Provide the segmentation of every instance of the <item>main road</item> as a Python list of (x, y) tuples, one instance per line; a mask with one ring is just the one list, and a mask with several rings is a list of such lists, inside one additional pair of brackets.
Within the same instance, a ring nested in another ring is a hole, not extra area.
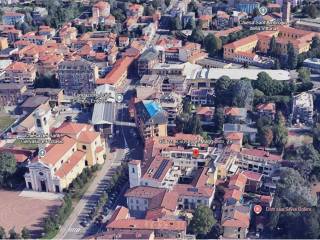
[(107, 158), (102, 168), (98, 173), (81, 199), (77, 204), (69, 217), (61, 227), (56, 237), (58, 239), (80, 239), (89, 235), (95, 234), (97, 232), (92, 231), (90, 225), (86, 227), (81, 226), (80, 223), (84, 215), (88, 214), (88, 206), (95, 204), (101, 193), (101, 189), (105, 190), (106, 183), (110, 180), (116, 169), (124, 159), (141, 159), (142, 155), (143, 149), (140, 145), (140, 141), (137, 141), (137, 133), (133, 123), (128, 122), (130, 121), (126, 102), (132, 97), (132, 93), (133, 85), (128, 85), (124, 90), (123, 88), (124, 99), (124, 103), (117, 103), (117, 123), (121, 123), (115, 127), (118, 133), (113, 136), (112, 145), (116, 147), (116, 151), (112, 153), (107, 153)]

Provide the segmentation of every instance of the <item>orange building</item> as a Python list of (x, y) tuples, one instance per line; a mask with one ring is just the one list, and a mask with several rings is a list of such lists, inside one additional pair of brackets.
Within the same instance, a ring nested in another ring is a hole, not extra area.
[(305, 31), (285, 26), (281, 26), (275, 31), (266, 31), (258, 33), (228, 44), (224, 46), (224, 58), (228, 60), (238, 61), (242, 58), (248, 58), (249, 55), (251, 59), (255, 54), (255, 50), (263, 53), (267, 53), (269, 49), (271, 38), (275, 36), (279, 52), (282, 56), (287, 54), (287, 45), (289, 42), (292, 43), (295, 50), (297, 54), (305, 52), (309, 50), (312, 38), (316, 35), (314, 32)]

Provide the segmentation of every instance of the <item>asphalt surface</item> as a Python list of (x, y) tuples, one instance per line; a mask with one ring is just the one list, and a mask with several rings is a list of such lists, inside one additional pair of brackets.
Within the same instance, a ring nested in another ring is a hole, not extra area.
[[(132, 159), (142, 159), (143, 151), (141, 140), (138, 136), (136, 128), (131, 126), (123, 125), (115, 126), (115, 134), (111, 140), (106, 145), (116, 149), (116, 151), (111, 154), (107, 154), (109, 157), (103, 167), (98, 173), (85, 194), (75, 207), (75, 208), (65, 223), (61, 228), (56, 238), (61, 239), (78, 239), (99, 233), (99, 232), (104, 231), (105, 224), (95, 224), (94, 221), (88, 222), (88, 225), (84, 227), (81, 224), (93, 207), (96, 205), (100, 195), (107, 189), (110, 180), (114, 174), (118, 166), (120, 166), (123, 161), (128, 161)], [(124, 99), (123, 103), (117, 103), (117, 122), (130, 122), (127, 104), (125, 103), (132, 97), (134, 85), (129, 85), (123, 90), (124, 94)], [(126, 203), (123, 196), (129, 184), (126, 182), (118, 193), (111, 193), (109, 197), (113, 195), (117, 196), (108, 209), (109, 213), (102, 222), (104, 222), (111, 216), (113, 211), (117, 205), (125, 205)]]

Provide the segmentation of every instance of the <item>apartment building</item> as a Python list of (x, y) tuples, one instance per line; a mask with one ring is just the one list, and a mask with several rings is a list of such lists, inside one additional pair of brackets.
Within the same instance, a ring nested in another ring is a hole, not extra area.
[(29, 32), (25, 34), (20, 37), (20, 40), (25, 41), (27, 41), (34, 44), (39, 45), (44, 45), (48, 39), (46, 35), (38, 35), (38, 33), (36, 32)]
[(276, 112), (276, 108), (275, 103), (261, 103), (256, 106), (256, 110), (258, 114), (260, 117), (264, 116), (271, 117), (269, 118), (274, 119)]
[(136, 125), (142, 138), (145, 139), (154, 137), (159, 136), (167, 136), (167, 114), (162, 108), (159, 103), (151, 100), (143, 100), (135, 104), (135, 115), (134, 113)]
[(138, 75), (141, 76), (145, 75), (146, 74), (150, 74), (151, 69), (155, 66), (155, 64), (159, 63), (158, 51), (152, 48), (151, 48), (149, 49), (148, 49), (142, 54), (141, 55), (137, 61), (137, 65)]
[(265, 53), (267, 53), (269, 49), (271, 39), (273, 36), (276, 38), (276, 42), (278, 49), (279, 54), (283, 55), (287, 55), (287, 47), (288, 43), (292, 43), (295, 51), (298, 54), (308, 51), (310, 48), (311, 41), (315, 34), (314, 32), (311, 32), (297, 29), (286, 26), (279, 26), (276, 31), (267, 31), (258, 33), (225, 45), (223, 46), (224, 50), (224, 59), (240, 62), (247, 62), (252, 63), (256, 61), (255, 51), (259, 51)]
[(79, 93), (89, 93), (94, 91), (94, 87), (95, 83), (98, 78), (98, 67), (94, 64), (83, 59), (77, 60), (66, 60), (62, 62), (58, 65), (57, 76), (60, 83), (60, 87), (64, 90), (66, 95), (71, 95)]
[(110, 14), (110, 4), (108, 2), (100, 1), (96, 3), (95, 3), (92, 8), (92, 14), (93, 18), (106, 17), (108, 17)]
[[(28, 171), (25, 175), (25, 180), (27, 188), (35, 191), (54, 192), (61, 192), (68, 187), (73, 180), (81, 173), (86, 166), (92, 166), (96, 164), (102, 164), (104, 161), (104, 156), (106, 152), (104, 142), (101, 138), (99, 133), (94, 131), (92, 126), (87, 124), (69, 123), (64, 123), (53, 132), (60, 136), (58, 144), (50, 144), (45, 148), (46, 156), (39, 156), (34, 159), (27, 165)], [(36, 123), (36, 132), (41, 132), (48, 133), (49, 131), (46, 118), (41, 115), (35, 115), (34, 119)]]
[(182, 97), (179, 95), (173, 92), (170, 93), (161, 95), (159, 98), (160, 106), (161, 104), (162, 109), (166, 111), (168, 116), (168, 128), (173, 128), (176, 126), (175, 122), (176, 118), (182, 111)]
[(156, 188), (148, 186), (138, 186), (133, 188), (128, 189), (124, 196), (126, 197), (127, 203), (131, 216), (140, 217), (150, 217), (152, 212), (159, 210), (164, 211), (166, 215), (175, 215), (177, 208), (178, 195), (176, 192), (172, 191), (162, 188)]
[(27, 89), (26, 85), (22, 84), (10, 83), (0, 83), (0, 105), (3, 106), (14, 106), (23, 101), (24, 98), (23, 95)]
[(235, 163), (242, 170), (246, 170), (254, 172), (261, 173), (268, 176), (272, 173), (273, 173), (275, 169), (280, 166), (280, 162), (282, 161), (282, 157), (279, 155), (271, 154), (268, 152), (263, 150), (242, 148), (241, 152), (238, 154), (238, 158)]
[(292, 112), (293, 118), (293, 123), (301, 123), (312, 126), (313, 122), (313, 108), (314, 110), (313, 98), (312, 94), (305, 92), (301, 93), (301, 94), (294, 96), (293, 101), (293, 114)]
[(8, 25), (14, 25), (18, 23), (22, 23), (24, 22), (24, 18), (25, 18), (24, 14), (15, 12), (7, 12), (5, 11), (2, 17), (2, 20), (3, 24)]
[(111, 231), (112, 232), (116, 231), (118, 235), (126, 231), (130, 230), (131, 233), (143, 231), (151, 231), (154, 237), (153, 239), (161, 238), (170, 239), (185, 239), (187, 235), (186, 234), (186, 229), (187, 225), (186, 221), (182, 220), (174, 219), (175, 220), (170, 219), (160, 218), (156, 220), (152, 219), (139, 219), (131, 217), (127, 208), (123, 207), (118, 207), (113, 214), (111, 218), (106, 227), (107, 233)]
[(9, 65), (5, 70), (5, 72), (3, 80), (5, 83), (17, 83), (21, 84), (32, 85), (36, 77), (36, 69), (35, 65), (31, 64), (27, 64), (22, 62), (18, 62), (16, 61)]
[(4, 50), (4, 49), (8, 48), (8, 39), (4, 37), (0, 37), (0, 51)]
[(75, 27), (71, 27), (71, 25), (70, 24), (66, 24), (60, 29), (59, 34), (59, 39), (62, 44), (70, 45), (72, 42), (72, 41), (77, 39), (77, 29)]

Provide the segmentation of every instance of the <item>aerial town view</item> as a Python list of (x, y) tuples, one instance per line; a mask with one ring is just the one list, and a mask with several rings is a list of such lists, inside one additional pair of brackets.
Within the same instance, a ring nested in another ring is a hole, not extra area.
[(320, 239), (320, 0), (0, 0), (0, 239), (188, 239)]

